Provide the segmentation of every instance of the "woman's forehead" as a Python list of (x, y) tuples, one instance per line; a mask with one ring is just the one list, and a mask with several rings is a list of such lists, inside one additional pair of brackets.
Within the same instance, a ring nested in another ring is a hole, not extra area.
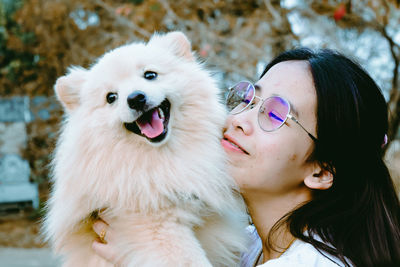
[(312, 77), (309, 66), (307, 61), (286, 61), (274, 65), (256, 84), (257, 93), (264, 98), (273, 95), (280, 95), (286, 98), (296, 98), (303, 95), (309, 96), (310, 95), (315, 95), (315, 91)]

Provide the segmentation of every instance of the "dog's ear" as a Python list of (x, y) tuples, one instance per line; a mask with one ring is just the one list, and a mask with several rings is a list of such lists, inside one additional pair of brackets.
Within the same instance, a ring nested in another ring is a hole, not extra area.
[(59, 101), (60, 101), (67, 112), (71, 111), (78, 107), (80, 101), (79, 96), (79, 92), (85, 80), (87, 70), (78, 67), (70, 68), (68, 74), (57, 79), (56, 83), (54, 87), (56, 95)]
[(160, 43), (160, 45), (168, 47), (169, 49), (173, 51), (173, 53), (180, 57), (183, 57), (189, 60), (195, 60), (195, 58), (192, 53), (191, 44), (189, 40), (184, 33), (183, 33), (179, 31), (173, 31), (175, 32), (170, 32), (164, 35), (154, 35), (149, 42), (149, 43), (153, 43), (157, 44)]

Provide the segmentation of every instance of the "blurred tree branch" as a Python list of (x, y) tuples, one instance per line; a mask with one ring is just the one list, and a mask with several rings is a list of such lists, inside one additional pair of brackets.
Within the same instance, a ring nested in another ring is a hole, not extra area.
[[(400, 45), (394, 41), (388, 30), (391, 20), (395, 19), (392, 13), (394, 10), (399, 8), (399, 0), (381, 0), (353, 1), (348, 0), (344, 2), (347, 11), (341, 19), (335, 22), (338, 27), (349, 29), (357, 29), (360, 33), (368, 29), (377, 32), (388, 42), (392, 61), (394, 65), (392, 73), (390, 96), (388, 101), (389, 113), (388, 145), (384, 149), (388, 148), (391, 141), (395, 139), (400, 126), (400, 88), (399, 84), (400, 62)], [(302, 14), (306, 16), (311, 17), (316, 14), (330, 17), (342, 2), (340, 1), (312, 1), (311, 6), (313, 10), (301, 10)]]
[(116, 24), (125, 28), (129, 28), (135, 30), (130, 37), (133, 39), (138, 39), (134, 34), (135, 31), (136, 32), (142, 36), (140, 37), (148, 38), (150, 37), (152, 33), (151, 33), (145, 29), (140, 27), (132, 21), (128, 19), (124, 16), (119, 15), (116, 13), (116, 9), (111, 5), (103, 1), (99, 0), (94, 0), (93, 4), (94, 3), (108, 12), (108, 14), (114, 22)]
[(400, 46), (394, 42), (387, 32), (386, 28), (382, 27), (380, 30), (382, 34), (388, 42), (390, 46), (391, 55), (394, 63), (392, 83), (392, 88), (389, 99), (388, 103), (390, 115), (389, 119), (388, 140), (394, 140), (398, 131), (400, 124), (400, 93), (399, 84), (400, 62)]

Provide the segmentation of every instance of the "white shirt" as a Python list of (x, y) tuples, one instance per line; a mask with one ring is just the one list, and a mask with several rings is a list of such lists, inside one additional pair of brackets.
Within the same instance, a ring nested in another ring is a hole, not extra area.
[(292, 244), (279, 258), (269, 260), (263, 264), (257, 265), (258, 261), (262, 259), (262, 248), (261, 241), (257, 234), (253, 226), (248, 228), (252, 239), (252, 244), (249, 248), (248, 252), (242, 255), (240, 266), (243, 267), (252, 267), (256, 266), (263, 267), (307, 267), (330, 267), (345, 266), (343, 262), (340, 259), (325, 252), (320, 252), (310, 244), (297, 239)]

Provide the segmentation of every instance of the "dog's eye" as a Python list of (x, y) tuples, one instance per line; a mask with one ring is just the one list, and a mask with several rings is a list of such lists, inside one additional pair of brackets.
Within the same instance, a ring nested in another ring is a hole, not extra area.
[(144, 74), (144, 78), (148, 80), (152, 80), (156, 78), (158, 75), (156, 72), (150, 71), (146, 71)]
[(117, 93), (108, 93), (106, 97), (107, 102), (110, 104), (114, 102), (118, 97)]

